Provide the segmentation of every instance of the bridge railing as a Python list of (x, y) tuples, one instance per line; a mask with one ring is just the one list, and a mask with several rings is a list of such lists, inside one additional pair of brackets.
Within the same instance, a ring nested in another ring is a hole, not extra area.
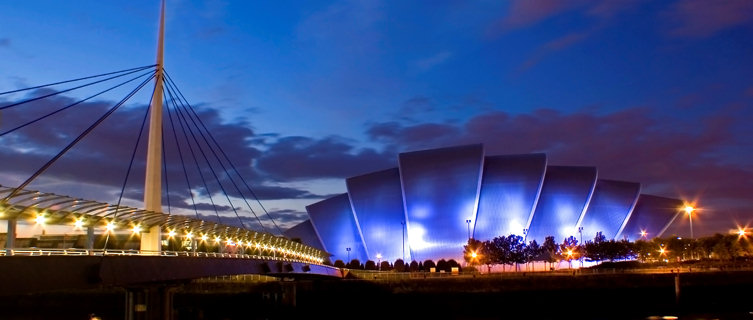
[(317, 264), (306, 260), (287, 257), (281, 257), (262, 255), (256, 255), (232, 253), (204, 252), (178, 251), (153, 251), (130, 249), (108, 249), (54, 248), (18, 248), (14, 249), (0, 249), (0, 256), (98, 256), (153, 256), (176, 257), (218, 258), (248, 259), (290, 262), (296, 262)]

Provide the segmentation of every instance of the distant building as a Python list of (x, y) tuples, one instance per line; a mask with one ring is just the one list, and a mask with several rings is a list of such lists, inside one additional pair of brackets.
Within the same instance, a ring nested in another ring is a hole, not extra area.
[(476, 144), (403, 153), (399, 155), (399, 167), (348, 178), (346, 182), (348, 192), (306, 206), (310, 219), (286, 232), (287, 236), (301, 239), (306, 244), (323, 249), (333, 255), (332, 261), (349, 259), (394, 261), (400, 259), (421, 261), (428, 259), (455, 259), (462, 262), (462, 253), (469, 236), (482, 241), (503, 235), (516, 234), (541, 243), (546, 236), (554, 236), (557, 243), (570, 236), (583, 241), (593, 239), (598, 231), (610, 239), (639, 239), (642, 232), (650, 237), (660, 236), (680, 212), (683, 201), (642, 194), (640, 183), (600, 179), (596, 167), (548, 166), (545, 154), (502, 155), (486, 156), (482, 145)]

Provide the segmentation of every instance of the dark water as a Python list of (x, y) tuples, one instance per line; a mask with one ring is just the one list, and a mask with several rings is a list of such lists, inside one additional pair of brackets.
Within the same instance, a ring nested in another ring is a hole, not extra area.
[[(331, 280), (257, 283), (228, 283), (171, 285), (173, 319), (180, 319), (663, 319), (753, 319), (753, 273), (719, 273), (681, 275), (679, 299), (675, 291), (675, 275), (627, 275), (558, 277), (533, 275), (524, 277), (424, 279), (397, 281)], [(125, 290), (116, 288), (73, 292), (58, 292), (0, 298), (0, 319), (87, 319), (92, 312), (104, 320), (125, 318)]]

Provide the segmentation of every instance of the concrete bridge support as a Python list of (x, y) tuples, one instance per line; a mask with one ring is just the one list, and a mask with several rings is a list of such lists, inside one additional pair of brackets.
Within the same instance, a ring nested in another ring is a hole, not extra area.
[(6, 247), (5, 245), (6, 253), (6, 255), (12, 255), (12, 250), (14, 249), (15, 245), (16, 234), (17, 224), (17, 220), (15, 219), (8, 219), (7, 222)]

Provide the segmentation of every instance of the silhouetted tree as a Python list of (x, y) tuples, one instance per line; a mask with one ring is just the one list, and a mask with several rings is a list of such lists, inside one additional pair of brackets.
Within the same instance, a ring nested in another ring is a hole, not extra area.
[(541, 247), (541, 257), (540, 261), (548, 262), (550, 265), (550, 269), (552, 268), (552, 264), (558, 261), (559, 254), (558, 253), (558, 247), (555, 241), (553, 236), (547, 236), (544, 242)]
[(414, 260), (415, 261), (411, 261), (409, 268), (409, 272), (416, 272), (420, 270), (420, 268), (419, 263)]
[(578, 250), (579, 249), (578, 244), (578, 240), (573, 236), (564, 239), (562, 244), (560, 244), (560, 257), (564, 260), (568, 261), (570, 267), (572, 267), (571, 261), (578, 258), (579, 253)]
[(481, 263), (479, 256), (482, 252), (483, 244), (481, 241), (471, 238), (468, 241), (467, 245), (464, 246), (464, 258), (465, 262), (469, 265), (477, 265)]
[(525, 258), (525, 243), (522, 236), (512, 234), (507, 237), (507, 242), (509, 245), (510, 250), (509, 255), (510, 263), (514, 263), (516, 271), (518, 272), (520, 263), (525, 263), (526, 259)]
[(347, 268), (352, 269), (363, 269), (363, 267), (358, 259), (352, 259), (346, 266)]
[(425, 271), (430, 271), (431, 269), (432, 268), (436, 268), (436, 264), (430, 259), (423, 261), (423, 267)]
[(380, 270), (383, 271), (389, 271), (393, 269), (393, 268), (388, 261), (382, 261), (380, 265)]
[(443, 271), (447, 272), (448, 270), (448, 264), (446, 260), (442, 259), (440, 259), (437, 263), (436, 265), (437, 271)]
[(403, 260), (401, 259), (397, 259), (394, 264), (394, 267), (393, 267), (396, 272), (405, 272), (406, 266)]
[(364, 266), (365, 270), (377, 270), (377, 267), (375, 262), (371, 260), (367, 260), (367, 261)]
[(537, 240), (531, 240), (527, 246), (525, 246), (524, 253), (525, 263), (528, 264), (535, 261), (540, 254), (541, 250), (541, 248), (537, 242), (535, 241)]
[(339, 259), (335, 261), (334, 266), (334, 267), (339, 268), (344, 268), (346, 267), (345, 263), (341, 260), (340, 261)]
[(452, 271), (452, 268), (458, 268), (458, 271), (462, 271), (462, 267), (460, 265), (456, 260), (452, 259), (451, 259), (447, 261), (448, 265), (449, 272), (450, 271)]

